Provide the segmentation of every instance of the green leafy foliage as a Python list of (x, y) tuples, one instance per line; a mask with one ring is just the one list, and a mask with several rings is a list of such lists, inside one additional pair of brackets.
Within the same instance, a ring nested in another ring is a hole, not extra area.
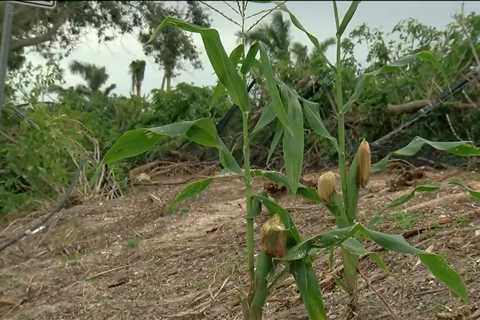
[(166, 17), (157, 28), (152, 35), (150, 41), (154, 39), (162, 29), (168, 26), (174, 26), (190, 32), (199, 33), (202, 37), (205, 49), (216, 74), (220, 81), (228, 91), (232, 97), (234, 101), (241, 109), (245, 111), (250, 109), (246, 87), (232, 62), (227, 55), (220, 40), (218, 32), (214, 29), (194, 25), (173, 17)]
[(428, 145), (435, 149), (440, 151), (444, 151), (454, 155), (465, 157), (480, 156), (480, 148), (476, 147), (468, 142), (464, 141), (444, 142), (437, 142), (431, 141), (421, 137), (415, 137), (408, 145), (389, 154), (385, 158), (374, 164), (372, 168), (374, 172), (378, 172), (384, 170), (387, 166), (389, 160), (391, 156), (412, 156), (419, 152), (424, 145)]
[(297, 244), (289, 250), (283, 260), (291, 261), (302, 259), (307, 256), (310, 250), (314, 248), (326, 248), (339, 245), (356, 235), (361, 235), (366, 237), (386, 249), (391, 251), (418, 256), (422, 262), (427, 268), (438, 280), (442, 282), (459, 297), (465, 302), (468, 302), (468, 294), (465, 286), (462, 280), (456, 272), (448, 265), (444, 259), (439, 256), (425, 252), (412, 246), (400, 235), (392, 235), (369, 229), (357, 223), (349, 227), (339, 229), (335, 229), (313, 237)]
[(198, 195), (206, 190), (210, 185), (213, 179), (214, 178), (205, 178), (207, 179), (203, 179), (196, 181), (195, 181), (187, 185), (176, 195), (174, 200), (169, 204), (169, 207), (173, 207), (188, 199), (198, 196)]
[(311, 265), (311, 263), (303, 260), (297, 260), (290, 262), (290, 269), (298, 288), (305, 307), (311, 320), (326, 320), (327, 317), (321, 292), (315, 273)]
[(289, 183), (289, 188), (294, 195), (297, 191), (303, 167), (304, 145), (304, 128), (302, 108), (296, 96), (291, 93), (290, 89), (283, 87), (282, 89), (282, 93), (288, 103), (288, 122), (292, 130), (290, 131), (286, 130), (283, 135), (283, 152), (286, 171)]
[(257, 257), (255, 275), (255, 290), (252, 301), (250, 305), (249, 315), (251, 319), (261, 319), (264, 304), (265, 304), (268, 294), (268, 278), (269, 274), (273, 271), (273, 262), (271, 257), (262, 251)]
[(459, 186), (468, 192), (469, 194), (472, 198), (473, 199), (477, 201), (480, 201), (480, 191), (477, 191), (467, 186), (463, 183), (459, 181), (451, 181), (450, 184)]
[(152, 149), (155, 144), (159, 142), (162, 137), (167, 137), (171, 138), (180, 137), (184, 137), (196, 143), (201, 145), (218, 149), (220, 154), (220, 159), (223, 166), (227, 169), (237, 173), (241, 171), (238, 164), (230, 153), (217, 134), (215, 125), (210, 118), (204, 118), (193, 121), (183, 121), (159, 127), (146, 129), (138, 129), (126, 132), (118, 139), (105, 156), (104, 161), (108, 164), (116, 162), (125, 158), (132, 157)]
[(264, 76), (268, 92), (272, 100), (272, 108), (277, 118), (283, 126), (289, 133), (293, 133), (292, 131), (291, 125), (288, 118), (287, 109), (282, 100), (274, 77), (272, 68), (271, 63), (266, 50), (263, 46), (260, 45), (260, 68)]
[(340, 37), (344, 32), (347, 26), (350, 22), (358, 7), (360, 3), (360, 1), (352, 1), (352, 2), (343, 19), (337, 31), (337, 36)]
[(409, 201), (414, 198), (415, 194), (418, 192), (424, 193), (425, 192), (435, 192), (440, 190), (440, 186), (436, 185), (427, 184), (425, 185), (419, 185), (414, 188), (414, 190), (395, 199), (389, 204), (387, 205), (386, 209), (397, 207)]

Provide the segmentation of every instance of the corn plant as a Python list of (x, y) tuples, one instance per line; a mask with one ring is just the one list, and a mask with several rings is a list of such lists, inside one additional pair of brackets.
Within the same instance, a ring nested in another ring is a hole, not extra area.
[[(369, 239), (388, 250), (416, 255), (435, 277), (444, 283), (464, 301), (468, 300), (467, 291), (461, 279), (442, 257), (418, 249), (408, 244), (403, 237), (379, 232), (366, 227), (356, 221), (359, 190), (367, 184), (371, 170), (380, 168), (388, 162), (388, 157), (371, 169), (369, 146), (366, 140), (362, 142), (352, 162), (348, 165), (345, 150), (345, 139), (344, 117), (359, 96), (365, 79), (380, 72), (364, 75), (351, 98), (344, 104), (340, 73), (342, 68), (339, 45), (337, 49), (337, 62), (335, 66), (327, 62), (337, 72), (336, 91), (338, 134), (336, 138), (329, 133), (320, 118), (317, 105), (301, 97), (276, 77), (267, 51), (260, 43), (253, 43), (247, 51), (243, 42), (228, 55), (223, 46), (217, 30), (194, 25), (175, 18), (168, 17), (161, 22), (151, 38), (166, 27), (175, 27), (186, 31), (200, 34), (208, 57), (219, 81), (215, 92), (226, 91), (242, 113), (243, 165), (242, 168), (218, 135), (212, 118), (204, 118), (193, 121), (183, 121), (155, 128), (142, 128), (125, 132), (115, 143), (104, 158), (107, 164), (151, 150), (158, 143), (166, 138), (185, 138), (197, 144), (216, 149), (225, 174), (241, 176), (245, 185), (246, 219), (246, 262), (249, 279), (248, 292), (241, 298), (245, 319), (261, 319), (263, 307), (277, 280), (288, 272), (293, 276), (310, 319), (317, 320), (328, 319), (318, 281), (313, 266), (315, 249), (333, 250), (339, 247), (342, 253), (344, 269), (343, 285), (352, 298), (351, 307), (356, 305), (357, 268), (360, 257), (367, 255), (378, 261), (377, 257), (363, 247), (361, 240)], [(273, 199), (262, 193), (256, 193), (252, 186), (253, 179), (260, 176), (287, 187), (289, 193), (326, 206), (336, 219), (337, 228), (304, 240), (290, 213)], [(304, 119), (317, 135), (329, 140), (338, 154), (341, 185), (341, 193), (336, 191), (335, 175), (328, 173), (319, 178), (318, 190), (304, 186), (299, 182), (303, 167), (304, 141)], [(255, 170), (250, 168), (250, 143), (252, 136), (273, 122), (277, 124), (271, 150), (282, 144), (285, 175), (275, 171)], [(246, 82), (249, 77), (257, 78), (257, 83), (263, 83), (270, 99), (253, 130), (249, 132), (252, 108)], [(479, 153), (478, 149), (464, 142), (438, 143), (417, 139), (406, 147), (389, 155), (410, 155), (415, 153), (425, 144), (429, 144), (435, 148), (463, 155)], [(216, 176), (190, 183), (178, 194), (171, 204), (175, 205), (207, 189)], [(270, 216), (269, 220), (261, 227), (260, 234), (259, 252), (255, 259), (255, 234), (254, 221), (264, 207)], [(357, 7), (359, 2), (354, 2), (341, 22), (334, 3), (337, 30), (337, 44)], [(280, 2), (274, 9), (279, 8), (287, 12), (295, 26), (305, 32), (314, 45), (319, 45), (318, 40), (304, 29), (299, 20)], [(243, 33), (247, 1), (238, 1), (238, 12), (242, 19), (241, 27)], [(426, 187), (417, 192), (428, 191)]]

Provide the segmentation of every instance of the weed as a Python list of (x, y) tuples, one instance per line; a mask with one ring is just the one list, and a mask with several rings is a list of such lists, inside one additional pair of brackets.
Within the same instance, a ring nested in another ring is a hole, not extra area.
[(412, 229), (418, 221), (418, 216), (416, 213), (412, 213), (405, 211), (399, 211), (391, 214), (393, 220), (396, 227), (406, 230)]
[(138, 247), (140, 243), (141, 239), (137, 238), (131, 238), (127, 240), (127, 247), (131, 249), (135, 249), (138, 248)]

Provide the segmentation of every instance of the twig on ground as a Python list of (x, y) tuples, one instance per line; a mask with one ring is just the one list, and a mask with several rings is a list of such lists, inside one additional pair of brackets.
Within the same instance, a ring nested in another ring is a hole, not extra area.
[(359, 268), (357, 270), (359, 274), (363, 279), (366, 283), (367, 287), (371, 289), (375, 294), (382, 302), (386, 308), (390, 313), (391, 317), (395, 320), (399, 320), (398, 316), (385, 299), (372, 285), (366, 276), (361, 272)]
[(51, 218), (62, 209), (64, 208), (67, 203), (77, 184), (82, 170), (86, 162), (83, 160), (77, 170), (75, 176), (66, 192), (64, 194), (59, 200), (53, 210), (40, 221), (31, 228), (26, 230), (14, 238), (5, 242), (5, 243), (0, 246), (0, 252), (11, 246), (27, 236), (35, 233), (44, 229), (48, 228), (48, 223)]
[(84, 281), (90, 281), (106, 274), (108, 274), (115, 271), (126, 268), (132, 265), (130, 264), (126, 264), (128, 265), (124, 265), (120, 266), (107, 270), (100, 272), (84, 279)]

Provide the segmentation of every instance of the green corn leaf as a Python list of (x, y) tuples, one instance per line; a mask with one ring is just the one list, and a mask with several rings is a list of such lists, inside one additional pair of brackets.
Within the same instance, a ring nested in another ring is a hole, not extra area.
[[(455, 294), (461, 298), (464, 302), (468, 302), (468, 294), (464, 284), (460, 277), (447, 263), (443, 258), (437, 255), (426, 252), (410, 245), (403, 236), (383, 233), (369, 229), (357, 223), (349, 227), (334, 229), (310, 238), (293, 246), (288, 250), (286, 255), (279, 260), (289, 261), (301, 261), (306, 257), (313, 248), (328, 248), (340, 245), (352, 237), (357, 236), (363, 236), (373, 241), (382, 247), (388, 250), (401, 253), (414, 255), (420, 258), (420, 260), (435, 277), (446, 285)], [(356, 244), (353, 250), (351, 241), (349, 248), (354, 251), (361, 252)]]
[(209, 104), (210, 109), (213, 107), (217, 106), (220, 102), (220, 101), (226, 94), (226, 90), (222, 83), (220, 82), (218, 82), (213, 91), (210, 100)]
[(425, 139), (417, 136), (406, 146), (391, 153), (381, 160), (373, 165), (373, 170), (371, 171), (378, 172), (384, 170), (387, 166), (389, 160), (391, 156), (412, 156), (419, 152), (424, 145), (428, 145), (437, 150), (446, 152), (455, 155), (465, 157), (480, 156), (480, 148), (473, 145), (468, 141), (440, 142), (436, 142)]
[(190, 128), (186, 131), (185, 136), (190, 140), (198, 144), (209, 147), (220, 147), (220, 140), (217, 133), (215, 123), (209, 118), (204, 118), (194, 121), (193, 122)]
[(305, 116), (309, 125), (314, 131), (318, 136), (328, 139), (332, 144), (338, 151), (338, 145), (337, 141), (329, 132), (325, 126), (320, 116), (318, 109), (318, 104), (311, 102), (307, 100), (302, 100), (304, 108)]
[(262, 205), (260, 201), (256, 198), (255, 197), (251, 197), (250, 196), (249, 201), (251, 201), (251, 213), (252, 217), (249, 216), (249, 218), (254, 218), (260, 214), (262, 209)]
[(297, 229), (288, 211), (282, 207), (272, 199), (266, 196), (262, 195), (256, 195), (255, 197), (265, 206), (270, 213), (278, 215), (288, 231), (292, 239), (296, 242), (300, 242), (301, 240), (300, 234)]
[(241, 73), (245, 75), (246, 75), (254, 64), (259, 49), (259, 45), (256, 41), (249, 49), (246, 56), (245, 60), (241, 68)]
[(249, 312), (249, 319), (261, 319), (264, 304), (265, 304), (268, 294), (268, 284), (267, 279), (269, 275), (273, 270), (274, 265), (271, 257), (262, 251), (259, 254), (256, 259), (255, 277), (254, 281), (255, 281), (254, 289), (255, 288), (254, 294), (250, 305)]
[(290, 261), (302, 259), (306, 257), (313, 248), (328, 248), (335, 247), (341, 245), (344, 241), (353, 236), (359, 227), (357, 225), (343, 228), (336, 228), (312, 237), (296, 244), (296, 245), (290, 248), (285, 256), (279, 259), (283, 261)]
[(109, 164), (126, 158), (135, 156), (152, 149), (162, 138), (167, 137), (171, 138), (180, 137), (184, 137), (196, 143), (201, 145), (218, 149), (220, 156), (220, 161), (225, 168), (236, 173), (242, 173), (239, 165), (218, 136), (215, 124), (211, 118), (203, 118), (192, 121), (183, 121), (166, 125), (164, 126), (146, 129), (137, 129), (125, 132), (114, 144), (106, 154), (104, 159), (105, 163)]
[(360, 1), (352, 1), (352, 2), (343, 19), (337, 31), (337, 37), (341, 37), (356, 11), (360, 3)]
[(245, 83), (236, 70), (235, 66), (227, 55), (221, 41), (217, 30), (210, 28), (202, 27), (188, 23), (180, 19), (170, 17), (166, 17), (162, 22), (154, 31), (150, 40), (151, 41), (156, 38), (159, 32), (167, 26), (172, 26), (177, 27), (189, 32), (199, 33), (202, 38), (207, 55), (218, 78), (228, 91), (235, 103), (239, 106), (242, 111), (248, 111), (250, 107), (246, 85)]
[(460, 156), (480, 156), (480, 149), (470, 144), (466, 141), (444, 142), (434, 142), (417, 136), (406, 146), (400, 149), (393, 152), (393, 155), (404, 156), (412, 156), (419, 152), (425, 144), (429, 145), (437, 150), (441, 151), (445, 151), (452, 154)]
[(431, 185), (425, 184), (427, 185), (420, 185), (415, 187), (414, 190), (395, 199), (383, 210), (388, 209), (389, 209), (400, 206), (401, 205), (409, 201), (414, 197), (417, 192), (435, 192), (440, 190), (440, 186), (436, 185)]
[(229, 150), (222, 144), (222, 145), (219, 149), (219, 160), (222, 166), (226, 169), (230, 171), (238, 174), (242, 174), (242, 170), (239, 165), (238, 163)]
[(475, 200), (480, 201), (480, 191), (476, 191), (469, 187), (463, 184), (462, 182), (458, 181), (450, 181), (449, 184), (456, 185), (461, 187), (469, 193), (471, 197)]
[(268, 125), (273, 121), (275, 120), (275, 113), (272, 108), (271, 104), (267, 104), (262, 110), (262, 112), (258, 121), (256, 125), (251, 134), (252, 138), (253, 137), (257, 134), (264, 128)]
[(303, 168), (304, 146), (304, 127), (303, 118), (304, 118), (301, 106), (296, 96), (292, 94), (290, 88), (280, 86), (282, 93), (285, 98), (288, 105), (288, 121), (289, 125), (292, 130), (291, 132), (285, 131), (283, 135), (283, 139), (282, 143), (283, 147), (284, 162), (287, 176), (289, 183), (289, 189), (292, 194), (296, 194), (299, 184), (299, 182)]
[(346, 240), (341, 244), (342, 248), (347, 251), (352, 255), (359, 257), (362, 257), (368, 254), (367, 250), (364, 247), (362, 243), (358, 240), (354, 238), (350, 238)]
[(243, 44), (240, 44), (230, 53), (229, 58), (233, 64), (234, 66), (238, 65), (241, 60), (243, 56), (244, 51), (244, 47)]
[(369, 258), (374, 264), (385, 272), (390, 272), (388, 268), (388, 267), (380, 254), (378, 253), (373, 252), (369, 252), (368, 255)]
[(402, 253), (411, 254), (418, 256), (420, 260), (437, 279), (445, 284), (451, 291), (462, 299), (466, 304), (469, 300), (467, 290), (461, 278), (448, 264), (442, 257), (437, 255), (428, 253), (412, 246), (400, 235), (391, 235), (372, 230), (362, 227), (363, 228), (362, 232), (367, 235), (372, 240), (381, 246), (388, 250), (394, 251)]
[(132, 157), (153, 149), (155, 145), (162, 140), (162, 136), (157, 135), (150, 132), (146, 129), (137, 129), (125, 132), (122, 136), (120, 136), (106, 154), (104, 159), (105, 163), (110, 164), (116, 162), (125, 158)]
[(259, 176), (264, 177), (269, 180), (281, 186), (283, 186), (287, 187), (288, 185), (288, 180), (286, 176), (280, 173), (275, 171), (261, 170), (253, 169), (255, 170), (251, 170), (252, 177), (253, 176)]
[(275, 128), (275, 132), (273, 138), (268, 152), (266, 161), (266, 165), (268, 165), (270, 161), (273, 154), (277, 148), (283, 135), (284, 131), (284, 130), (279, 121), (277, 121), (276, 124)]
[(321, 204), (321, 200), (316, 189), (314, 188), (306, 187), (302, 185), (299, 185), (299, 187), (296, 193), (305, 199), (317, 204)]
[(462, 279), (448, 264), (442, 257), (434, 254), (423, 253), (425, 254), (418, 254), (421, 261), (427, 268), (432, 274), (437, 279), (442, 282), (455, 294), (462, 299), (465, 304), (469, 303), (469, 299), (467, 290)]
[(337, 227), (341, 228), (346, 227), (351, 225), (351, 224), (350, 220), (346, 214), (344, 201), (343, 200), (343, 196), (337, 193), (335, 193), (330, 203), (326, 203), (325, 205), (329, 211), (335, 218), (336, 223)]
[(321, 292), (320, 287), (311, 263), (308, 261), (300, 260), (296, 260), (289, 263), (290, 271), (294, 278), (301, 297), (308, 314), (310, 320), (326, 320), (327, 317)]
[(388, 155), (379, 161), (371, 165), (371, 172), (373, 173), (377, 173), (385, 170), (388, 166), (390, 158), (390, 155)]
[(406, 241), (404, 237), (400, 235), (396, 235), (388, 234), (377, 231), (371, 230), (361, 226), (360, 231), (362, 233), (382, 247), (388, 250), (406, 254), (419, 255), (417, 254), (423, 253), (423, 251), (412, 246)]
[(354, 238), (349, 238), (342, 243), (341, 247), (349, 253), (359, 258), (366, 256), (378, 267), (384, 271), (389, 273), (388, 268), (380, 254), (375, 252), (368, 252), (360, 241)]
[(347, 190), (348, 188), (346, 203), (346, 215), (350, 223), (356, 220), (358, 204), (358, 200), (359, 190), (357, 182), (358, 168), (357, 160), (358, 156), (358, 152), (354, 158), (352, 162), (348, 171), (347, 182)]
[(187, 185), (184, 189), (179, 192), (169, 206), (169, 207), (173, 207), (188, 199), (192, 198), (196, 196), (207, 189), (210, 185), (213, 180), (214, 179), (210, 177), (205, 179), (195, 181)]
[(276, 116), (283, 126), (289, 133), (294, 133), (290, 125), (287, 113), (287, 109), (284, 104), (282, 100), (279, 92), (273, 75), (273, 71), (271, 63), (266, 50), (263, 45), (259, 45), (260, 55), (260, 64), (259, 64), (267, 86), (267, 90), (272, 100), (272, 107), (276, 115)]
[[(283, 4), (278, 8), (281, 10), (287, 13), (292, 21), (293, 25), (306, 34), (309, 39), (314, 45), (316, 47), (319, 49), (322, 49), (319, 40), (312, 34), (305, 29), (305, 28), (293, 13), (289, 10), (285, 4)], [(331, 63), (323, 53), (321, 53), (322, 51), (320, 50), (319, 52), (330, 67), (333, 67), (332, 63)]]

